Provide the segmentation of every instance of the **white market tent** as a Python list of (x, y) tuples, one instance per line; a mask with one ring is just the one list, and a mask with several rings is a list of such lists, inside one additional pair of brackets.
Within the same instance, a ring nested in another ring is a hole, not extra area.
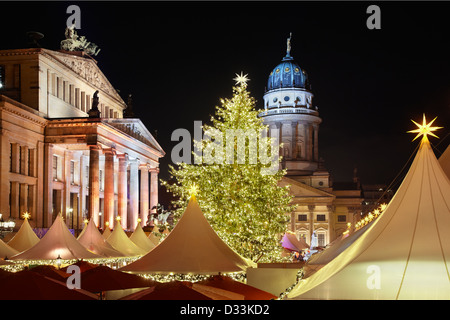
[(161, 238), (156, 235), (155, 232), (151, 231), (148, 237), (150, 241), (151, 240), (152, 242), (155, 246), (159, 244)]
[(117, 221), (114, 229), (110, 236), (107, 238), (107, 242), (115, 249), (122, 253), (123, 255), (128, 256), (135, 256), (144, 255), (148, 252), (139, 247), (133, 242), (130, 239), (126, 234), (122, 227), (120, 222)]
[(121, 257), (125, 256), (122, 253), (115, 249), (105, 240), (100, 232), (95, 225), (92, 217), (89, 222), (83, 231), (83, 233), (79, 236), (78, 240), (85, 248), (94, 253), (104, 257)]
[(300, 238), (300, 241), (296, 236), (296, 235), (289, 232), (286, 232), (283, 237), (281, 241), (283, 247), (289, 250), (293, 251), (297, 251), (299, 252), (306, 249), (309, 249), (310, 247), (305, 241), (303, 237)]
[(450, 144), (439, 158), (439, 162), (442, 168), (446, 174), (449, 179), (450, 179)]
[(102, 235), (104, 239), (108, 239), (108, 238), (111, 234), (112, 233), (110, 229), (108, 228), (110, 227), (106, 227), (106, 229), (104, 230)]
[(9, 259), (10, 257), (15, 255), (19, 253), (20, 252), (11, 247), (2, 240), (0, 238), (0, 258), (2, 259), (7, 258)]
[(96, 259), (101, 257), (89, 251), (80, 243), (77, 240), (70, 232), (63, 220), (60, 214), (59, 214), (48, 231), (40, 241), (31, 248), (15, 256), (11, 257), (11, 260), (55, 260), (59, 257), (64, 260), (81, 259)]
[(339, 255), (361, 236), (371, 224), (368, 224), (353, 233), (345, 237), (338, 238), (338, 240), (331, 243), (327, 248), (320, 252), (313, 254), (307, 261), (304, 267), (304, 278), (311, 276), (315, 272), (319, 270)]
[(231, 249), (214, 231), (204, 216), (194, 196), (192, 196), (184, 213), (174, 228), (164, 240), (147, 254), (138, 260), (120, 269), (124, 271), (142, 273), (177, 273), (212, 274), (220, 272), (237, 272), (244, 271), (248, 268), (256, 265), (242, 257)]
[(433, 153), (425, 133), (419, 149), (407, 174), (395, 195), (380, 217), (375, 220), (366, 231), (341, 254), (310, 277), (300, 281), (288, 295), (288, 299), (381, 299), (385, 300), (398, 299), (450, 299), (450, 182)]
[(153, 249), (156, 245), (155, 244), (145, 233), (140, 224), (141, 223), (138, 223), (136, 228), (132, 235), (130, 236), (130, 240), (131, 240), (139, 247), (148, 252)]
[(40, 240), (39, 238), (33, 230), (30, 225), (27, 218), (25, 218), (19, 230), (14, 236), (8, 243), (8, 245), (18, 251), (18, 252), (22, 252), (29, 249), (38, 243)]

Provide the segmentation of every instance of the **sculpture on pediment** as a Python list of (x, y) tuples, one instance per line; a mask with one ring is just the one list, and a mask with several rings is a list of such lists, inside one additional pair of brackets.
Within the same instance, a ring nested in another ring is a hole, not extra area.
[(92, 106), (90, 110), (88, 112), (89, 117), (92, 118), (100, 118), (100, 112), (98, 108), (99, 100), (98, 95), (99, 91), (98, 90), (94, 93), (92, 101)]
[(82, 51), (90, 55), (95, 56), (99, 53), (100, 49), (94, 43), (88, 42), (84, 36), (79, 36), (75, 30), (75, 25), (70, 26), (72, 27), (67, 27), (65, 31), (65, 35), (66, 39), (61, 41), (60, 46), (62, 50), (71, 51)]

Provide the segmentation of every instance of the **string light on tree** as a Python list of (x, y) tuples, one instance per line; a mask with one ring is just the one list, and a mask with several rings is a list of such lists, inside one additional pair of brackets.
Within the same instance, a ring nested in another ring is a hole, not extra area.
[[(271, 147), (271, 137), (261, 137), (261, 132), (268, 129), (258, 115), (261, 111), (255, 109), (255, 100), (247, 90), (248, 77), (242, 73), (235, 76), (236, 85), (233, 89), (232, 99), (221, 99), (221, 106), (216, 107), (216, 113), (211, 119), (212, 124), (203, 126), (204, 132), (214, 132), (225, 137), (228, 130), (240, 130), (246, 133), (244, 143), (239, 145), (239, 138), (223, 139), (223, 144), (218, 148), (216, 139), (205, 139), (193, 142), (197, 150), (202, 150), (201, 155), (194, 152), (195, 164), (180, 163), (177, 168), (169, 166), (170, 175), (175, 179), (176, 183), (161, 182), (165, 187), (179, 199), (173, 203), (177, 209), (175, 213), (175, 220), (180, 217), (193, 193), (212, 227), (229, 246), (242, 256), (260, 262), (280, 261), (282, 249), (280, 240), (287, 228), (289, 218), (287, 214), (295, 209), (291, 204), (292, 197), (289, 193), (289, 186), (281, 187), (277, 185), (287, 171), (278, 169), (281, 159), (277, 157), (273, 174), (264, 174), (262, 169), (272, 166), (272, 162), (268, 165), (261, 160), (265, 152), (259, 152), (260, 148), (250, 148), (249, 144), (254, 140)], [(232, 159), (225, 157), (226, 150), (234, 151)], [(269, 150), (279, 155), (279, 145)], [(243, 145), (244, 152), (238, 152)], [(211, 157), (215, 161), (208, 161)], [(259, 161), (250, 161), (252, 158)]]

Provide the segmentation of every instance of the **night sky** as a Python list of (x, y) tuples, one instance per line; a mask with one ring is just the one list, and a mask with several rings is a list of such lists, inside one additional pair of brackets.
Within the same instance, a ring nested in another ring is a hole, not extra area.
[[(166, 179), (171, 150), (177, 142), (171, 142), (171, 133), (178, 128), (185, 128), (192, 132), (195, 119), (208, 122), (221, 98), (231, 97), (235, 74), (242, 71), (250, 77), (249, 90), (261, 109), (268, 74), (286, 54), (286, 40), (292, 31), (292, 55), (300, 66), (308, 72), (314, 95), (313, 103), (318, 107), (322, 121), (319, 137), (319, 153), (335, 181), (351, 181), (355, 166), (362, 183), (390, 184), (408, 161), (419, 141), (410, 142), (414, 136), (405, 132), (416, 128), (410, 119), (421, 122), (423, 113), (430, 119), (438, 117), (434, 125), (446, 127), (436, 132), (441, 139), (431, 138), (438, 157), (449, 144), (448, 129), (450, 122), (450, 25), (449, 21), (450, 3), (446, 2), (293, 2), (203, 2), (175, 1), (154, 2), (0, 2), (2, 12), (0, 49), (27, 48), (26, 31), (38, 31), (46, 36), (40, 41), (41, 47), (57, 50), (64, 37), (68, 5), (77, 4), (81, 10), (81, 29), (76, 31), (101, 48), (99, 55), (95, 57), (100, 68), (126, 102), (129, 92), (134, 96), (134, 112), (157, 138), (167, 155), (161, 161), (161, 177)], [(371, 4), (378, 4), (381, 10), (381, 30), (368, 30), (366, 8)]]

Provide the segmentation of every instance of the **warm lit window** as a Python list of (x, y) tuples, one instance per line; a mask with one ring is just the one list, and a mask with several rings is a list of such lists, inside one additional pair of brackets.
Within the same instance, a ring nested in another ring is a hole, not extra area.
[(322, 246), (322, 247), (326, 245), (325, 242), (325, 234), (321, 233), (319, 233), (318, 236), (318, 246)]
[(299, 214), (298, 217), (298, 221), (307, 221), (307, 215), (305, 214)]
[(58, 176), (58, 158), (57, 156), (53, 156), (52, 172), (53, 180), (57, 180)]
[(326, 221), (326, 215), (324, 214), (318, 214), (317, 217), (317, 221)]
[(70, 161), (70, 180), (71, 184), (75, 184), (75, 165), (74, 161)]
[(338, 222), (346, 222), (346, 215), (338, 215)]

